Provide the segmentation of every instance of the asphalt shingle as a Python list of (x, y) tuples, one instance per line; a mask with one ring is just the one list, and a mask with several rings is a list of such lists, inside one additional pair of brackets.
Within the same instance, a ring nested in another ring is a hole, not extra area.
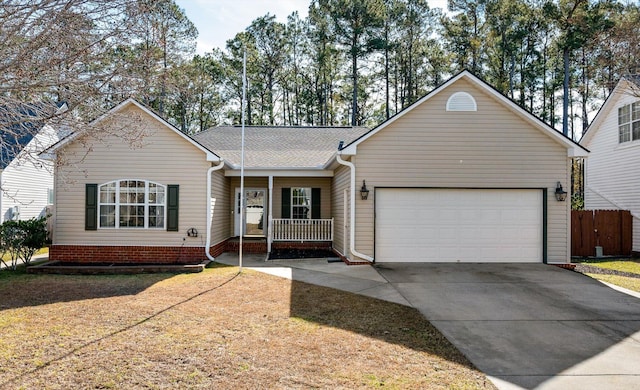
[[(363, 127), (284, 127), (245, 126), (245, 168), (322, 168), (337, 151), (339, 142), (344, 141), (346, 145), (370, 130)], [(222, 126), (212, 128), (194, 135), (194, 139), (223, 158), (227, 162), (239, 166), (241, 162), (241, 126)]]

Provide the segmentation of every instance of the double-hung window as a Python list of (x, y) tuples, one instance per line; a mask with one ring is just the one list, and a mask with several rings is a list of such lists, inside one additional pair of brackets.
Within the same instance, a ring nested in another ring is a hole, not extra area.
[(160, 184), (143, 180), (119, 180), (106, 183), (99, 186), (99, 198), (98, 207), (100, 228), (164, 228), (166, 215), (166, 187)]
[(618, 108), (619, 143), (634, 141), (640, 139), (640, 101), (623, 106)]
[(291, 188), (291, 215), (293, 219), (311, 219), (311, 209), (312, 205), (311, 201), (312, 192), (311, 188)]

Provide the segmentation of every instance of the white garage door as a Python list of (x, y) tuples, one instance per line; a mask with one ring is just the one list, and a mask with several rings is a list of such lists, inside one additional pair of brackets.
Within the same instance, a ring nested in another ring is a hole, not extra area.
[(543, 262), (543, 231), (542, 190), (470, 189), (378, 189), (375, 194), (376, 202), (375, 238), (376, 242), (375, 254), (376, 262)]

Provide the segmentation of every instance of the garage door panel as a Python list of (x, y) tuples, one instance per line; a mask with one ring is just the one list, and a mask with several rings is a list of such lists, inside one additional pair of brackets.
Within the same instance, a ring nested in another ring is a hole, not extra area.
[(377, 189), (376, 194), (376, 261), (433, 262), (542, 262), (542, 190), (418, 189)]

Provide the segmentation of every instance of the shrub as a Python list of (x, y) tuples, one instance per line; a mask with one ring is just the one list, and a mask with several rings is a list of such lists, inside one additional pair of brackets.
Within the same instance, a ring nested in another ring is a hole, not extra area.
[[(34, 254), (47, 243), (47, 229), (45, 217), (40, 217), (27, 220), (11, 221), (6, 221), (0, 225), (0, 254), (2, 254), (1, 260), (7, 267), (15, 270), (20, 259), (24, 264), (29, 265)], [(8, 256), (9, 265), (5, 260), (5, 256)]]

